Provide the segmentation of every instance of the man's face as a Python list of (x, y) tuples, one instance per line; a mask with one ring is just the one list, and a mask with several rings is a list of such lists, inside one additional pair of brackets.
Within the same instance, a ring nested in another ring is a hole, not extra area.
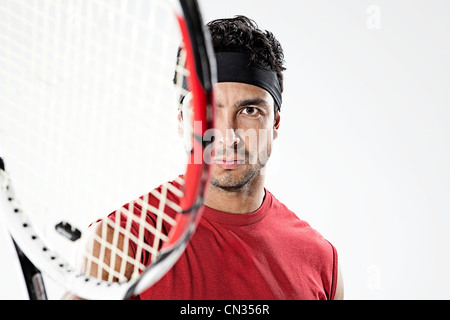
[(216, 104), (215, 115), (215, 134), (211, 159), (210, 183), (215, 187), (229, 191), (238, 191), (256, 177), (260, 175), (271, 154), (273, 140), (276, 139), (280, 118), (278, 112), (274, 116), (274, 101), (271, 95), (265, 90), (256, 86), (240, 83), (226, 82), (216, 84), (215, 97)]

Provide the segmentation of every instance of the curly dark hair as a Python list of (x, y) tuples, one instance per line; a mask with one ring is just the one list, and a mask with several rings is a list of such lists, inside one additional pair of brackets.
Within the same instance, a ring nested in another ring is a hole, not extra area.
[[(272, 71), (276, 72), (282, 93), (283, 91), (283, 71), (287, 69), (284, 66), (284, 57), (283, 50), (281, 45), (271, 32), (260, 30), (256, 22), (242, 15), (238, 15), (233, 18), (217, 19), (210, 22), (207, 25), (211, 35), (214, 52), (236, 52), (245, 53), (250, 56), (250, 63), (256, 66), (263, 66)], [(177, 64), (180, 64), (180, 55), (183, 48), (180, 47), (177, 54)], [(177, 85), (177, 72), (175, 71), (173, 82)], [(274, 111), (280, 110), (280, 107), (275, 104)], [(180, 96), (180, 105), (185, 96)]]
[(276, 72), (279, 82), (281, 90), (283, 92), (283, 71), (287, 69), (284, 66), (284, 57), (283, 50), (281, 45), (271, 32), (260, 30), (255, 21), (245, 16), (239, 15), (233, 18), (221, 19), (217, 19), (210, 22), (207, 25), (211, 34), (213, 46), (215, 52), (239, 52), (249, 54), (252, 63), (256, 65), (263, 65), (267, 67), (272, 71)]

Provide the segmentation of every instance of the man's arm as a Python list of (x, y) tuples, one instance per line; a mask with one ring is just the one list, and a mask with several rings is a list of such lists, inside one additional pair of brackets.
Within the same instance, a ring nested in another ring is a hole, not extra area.
[[(93, 225), (88, 229), (89, 235), (87, 236), (88, 240), (86, 244), (88, 252), (92, 252), (92, 256), (95, 258), (100, 259), (102, 248), (99, 242), (95, 240), (95, 236), (103, 238), (109, 243), (113, 243), (113, 240), (115, 232), (114, 228), (112, 227), (104, 221), (100, 221)], [(98, 264), (94, 262), (89, 262), (85, 254), (80, 260), (81, 271), (88, 274), (93, 277), (108, 281), (111, 273), (104, 269), (102, 270), (98, 270)], [(105, 249), (104, 247), (103, 260), (102, 258), (104, 264), (109, 266), (112, 257), (110, 249)], [(122, 258), (117, 254), (115, 255), (114, 272), (120, 273), (122, 261)], [(85, 300), (70, 292), (65, 292), (61, 298), (67, 300)], [(133, 264), (127, 262), (124, 275), (129, 280), (134, 270)], [(124, 236), (120, 233), (118, 233), (118, 240), (116, 246), (120, 252), (123, 252), (124, 246)], [(119, 280), (116, 276), (112, 275), (112, 281), (115, 282)], [(127, 250), (130, 257), (132, 257), (131, 250)], [(106, 234), (102, 236), (105, 231), (106, 229)]]
[(341, 268), (339, 264), (338, 266), (338, 273), (336, 289), (334, 300), (343, 300), (344, 298), (344, 289), (343, 278)]

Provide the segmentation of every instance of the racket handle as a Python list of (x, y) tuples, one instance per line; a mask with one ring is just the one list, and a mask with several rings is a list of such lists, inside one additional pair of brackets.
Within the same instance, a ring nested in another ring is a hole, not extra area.
[(26, 256), (13, 239), (14, 245), (17, 252), (22, 269), (24, 276), (30, 300), (47, 300), (47, 296), (42, 275), (40, 271), (34, 265)]

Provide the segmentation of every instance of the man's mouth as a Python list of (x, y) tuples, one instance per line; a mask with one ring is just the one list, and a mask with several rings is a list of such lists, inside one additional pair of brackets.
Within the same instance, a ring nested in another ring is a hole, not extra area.
[(245, 160), (243, 159), (231, 159), (217, 158), (212, 159), (214, 160), (213, 163), (224, 169), (228, 169), (228, 170), (236, 168), (240, 165), (245, 163)]

